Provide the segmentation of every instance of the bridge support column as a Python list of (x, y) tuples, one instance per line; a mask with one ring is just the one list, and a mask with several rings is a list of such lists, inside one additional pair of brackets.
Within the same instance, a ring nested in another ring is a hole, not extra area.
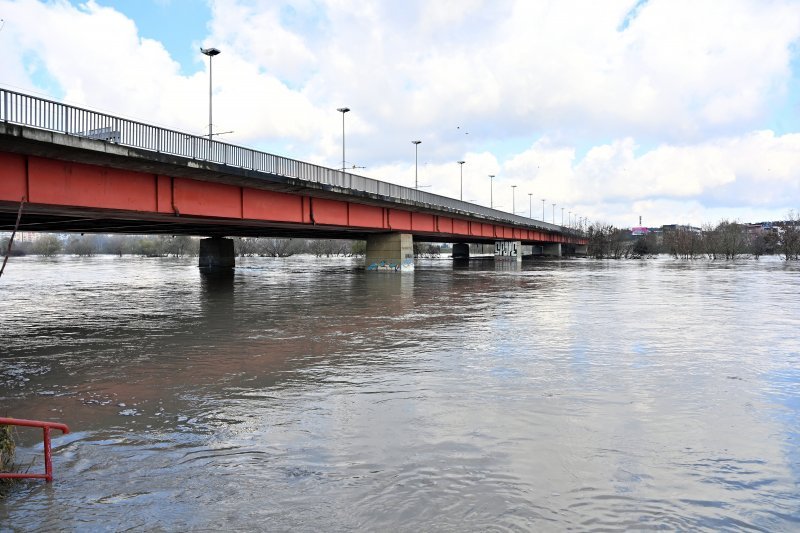
[(453, 244), (452, 253), (452, 258), (455, 260), (460, 260), (469, 259), (470, 255), (469, 244), (463, 243), (457, 243)]
[(562, 255), (561, 243), (552, 243), (550, 244), (545, 244), (542, 246), (543, 254), (544, 256), (555, 257), (561, 257)]
[(366, 250), (366, 270), (371, 271), (383, 271), (403, 272), (414, 270), (413, 253), (413, 240), (411, 234), (395, 233), (377, 234), (368, 236)]
[(199, 263), (199, 268), (206, 270), (212, 270), (217, 271), (235, 268), (235, 259), (234, 244), (232, 239), (220, 238), (206, 238), (200, 240)]
[(521, 241), (496, 241), (495, 246), (495, 260), (510, 261), (522, 262), (522, 246)]
[(583, 244), (585, 245), (575, 245), (575, 255), (578, 256), (586, 256), (588, 253), (588, 245)]

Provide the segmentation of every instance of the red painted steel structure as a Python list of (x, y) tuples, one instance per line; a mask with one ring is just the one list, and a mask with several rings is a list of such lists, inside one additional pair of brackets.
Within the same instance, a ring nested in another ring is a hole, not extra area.
[[(17, 204), (25, 197), (27, 213), (45, 209), (67, 214), (72, 210), (90, 210), (98, 216), (121, 219), (128, 218), (167, 217), (176, 228), (162, 233), (179, 232), (180, 225), (224, 222), (227, 235), (238, 235), (240, 229), (251, 227), (316, 230), (321, 233), (338, 231), (358, 235), (385, 232), (411, 233), (418, 239), (463, 242), (489, 242), (497, 240), (517, 240), (527, 243), (583, 243), (585, 239), (572, 235), (517, 227), (484, 219), (445, 215), (403, 208), (354, 202), (342, 194), (342, 199), (324, 198), (301, 192), (291, 193), (111, 167), (23, 154), (0, 151), (0, 203)], [(52, 227), (43, 230), (58, 230)]]
[(58, 430), (67, 435), (70, 431), (67, 425), (61, 423), (40, 421), (21, 419), (0, 417), (0, 425), (8, 425), (30, 427), (37, 427), (43, 429), (43, 440), (45, 464), (45, 474), (19, 473), (0, 473), (0, 479), (4, 478), (9, 479), (22, 479), (26, 478), (39, 479), (44, 479), (49, 483), (53, 480), (52, 468), (50, 431), (54, 429)]

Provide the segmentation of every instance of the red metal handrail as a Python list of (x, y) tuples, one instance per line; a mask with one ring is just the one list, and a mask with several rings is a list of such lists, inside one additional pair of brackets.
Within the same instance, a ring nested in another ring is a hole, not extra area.
[(43, 439), (45, 462), (45, 474), (25, 473), (0, 473), (0, 479), (7, 478), (20, 479), (25, 478), (44, 479), (49, 483), (53, 480), (52, 470), (50, 431), (52, 429), (60, 430), (64, 434), (68, 434), (70, 431), (67, 425), (61, 423), (40, 421), (0, 417), (0, 425), (9, 425), (31, 427), (39, 427), (43, 429)]

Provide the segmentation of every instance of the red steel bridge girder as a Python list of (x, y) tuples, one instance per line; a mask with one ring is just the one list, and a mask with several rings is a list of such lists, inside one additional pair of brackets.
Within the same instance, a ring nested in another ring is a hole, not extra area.
[[(15, 210), (22, 198), (26, 198), (25, 214), (43, 217), (57, 213), (50, 224), (22, 226), (22, 230), (61, 231), (68, 229), (59, 220), (81, 217), (132, 221), (129, 233), (148, 233), (141, 221), (158, 221), (161, 233), (186, 233), (189, 229), (198, 234), (253, 235), (290, 234), (294, 231), (305, 235), (362, 237), (367, 234), (389, 231), (411, 233), (419, 240), (466, 242), (491, 242), (497, 240), (519, 240), (526, 244), (557, 243), (583, 244), (585, 239), (575, 236), (517, 227), (484, 220), (463, 218), (392, 207), (365, 204), (343, 199), (320, 198), (300, 193), (282, 192), (111, 167), (0, 151), (0, 211), (7, 213)], [(86, 231), (103, 231), (102, 227), (87, 227)]]

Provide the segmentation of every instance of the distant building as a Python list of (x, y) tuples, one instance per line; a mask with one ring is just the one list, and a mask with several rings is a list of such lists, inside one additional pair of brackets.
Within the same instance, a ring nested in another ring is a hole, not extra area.
[(673, 231), (688, 231), (694, 233), (698, 233), (698, 234), (702, 232), (701, 228), (687, 225), (674, 224), (662, 225), (662, 232), (667, 233)]

